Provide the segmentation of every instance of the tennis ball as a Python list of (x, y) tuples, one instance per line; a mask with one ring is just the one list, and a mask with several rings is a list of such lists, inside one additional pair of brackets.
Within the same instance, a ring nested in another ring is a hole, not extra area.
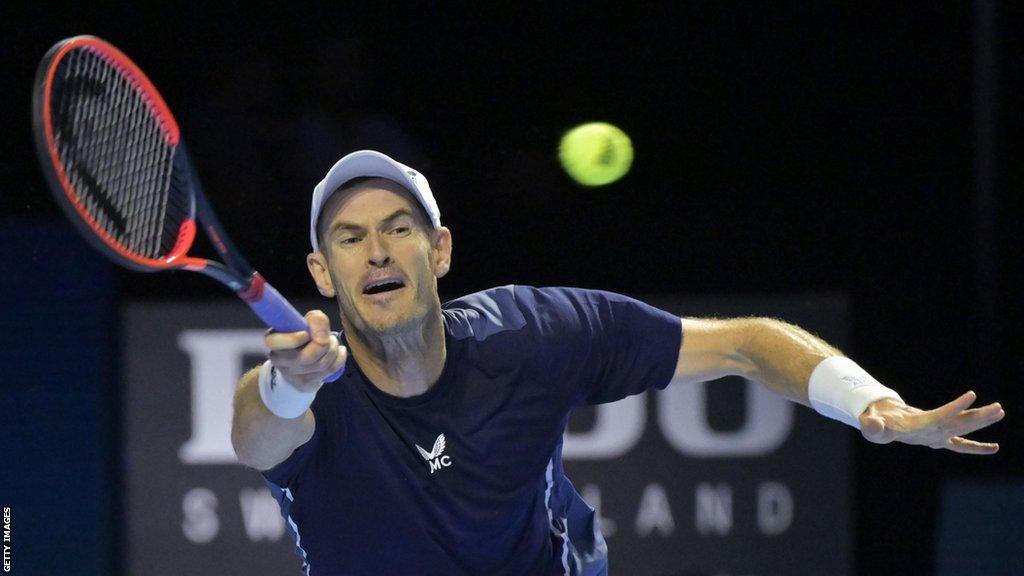
[(614, 182), (627, 173), (633, 160), (633, 151), (630, 139), (624, 132), (615, 126), (604, 122), (593, 122), (580, 125), (564, 134), (559, 145), (558, 157), (566, 172), (577, 182), (586, 186), (600, 186)]

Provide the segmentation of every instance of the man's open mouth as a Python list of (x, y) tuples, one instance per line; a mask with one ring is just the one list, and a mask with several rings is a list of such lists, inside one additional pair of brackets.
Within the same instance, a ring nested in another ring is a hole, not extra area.
[(403, 288), (406, 285), (400, 280), (387, 279), (370, 283), (364, 287), (363, 294), (370, 295), (379, 294), (396, 290)]

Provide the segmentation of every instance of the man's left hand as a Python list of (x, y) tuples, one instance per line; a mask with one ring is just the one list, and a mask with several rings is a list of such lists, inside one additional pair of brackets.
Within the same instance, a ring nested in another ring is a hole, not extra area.
[(996, 453), (1000, 447), (995, 443), (981, 443), (962, 437), (1001, 420), (1006, 415), (998, 402), (980, 408), (968, 409), (976, 401), (976, 393), (969, 391), (946, 405), (926, 411), (906, 405), (896, 399), (882, 399), (871, 404), (859, 417), (862, 434), (867, 440), (877, 443), (887, 443), (896, 441), (908, 444), (929, 446), (938, 449), (948, 449), (959, 453), (987, 455)]

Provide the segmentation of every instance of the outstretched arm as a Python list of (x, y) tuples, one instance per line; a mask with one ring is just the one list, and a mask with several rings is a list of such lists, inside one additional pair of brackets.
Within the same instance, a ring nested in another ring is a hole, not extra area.
[[(270, 364), (255, 368), (244, 375), (235, 393), (231, 438), (237, 457), (241, 463), (260, 470), (268, 470), (288, 458), (295, 449), (310, 440), (315, 430), (315, 420), (312, 410), (308, 408), (313, 396), (328, 375), (335, 373), (346, 363), (347, 351), (330, 332), (329, 320), (323, 312), (313, 310), (305, 315), (310, 331), (290, 333), (271, 332), (265, 337), (270, 354)], [(269, 408), (266, 402), (269, 397), (272, 406), (279, 406), (276, 411)], [(296, 398), (296, 394), (309, 396), (302, 405), (303, 397)], [(261, 376), (266, 386), (261, 392)], [(300, 402), (298, 409), (293, 411), (296, 402)]]
[[(723, 319), (683, 319), (683, 339), (673, 383), (688, 383), (706, 381), (729, 375), (737, 375), (758, 382), (785, 397), (808, 406), (812, 406), (808, 388), (814, 372), (826, 359), (840, 357), (842, 353), (819, 338), (796, 326), (777, 320), (762, 318)], [(974, 410), (969, 408), (977, 398), (974, 392), (968, 392), (944, 406), (927, 411), (908, 406), (898, 398), (885, 398), (872, 402), (859, 414), (852, 416), (866, 439), (878, 443), (897, 441), (975, 454), (993, 454), (999, 449), (997, 444), (976, 442), (962, 437), (1001, 420), (1005, 414), (998, 402)], [(829, 376), (819, 373), (814, 376), (820, 382), (830, 386)], [(862, 387), (857, 375), (851, 375), (851, 388)]]

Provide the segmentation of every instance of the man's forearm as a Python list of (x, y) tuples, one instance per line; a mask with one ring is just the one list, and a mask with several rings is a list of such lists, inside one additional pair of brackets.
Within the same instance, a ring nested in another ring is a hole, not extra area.
[(231, 437), (234, 448), (240, 462), (257, 469), (266, 470), (286, 459), (296, 447), (308, 441), (312, 434), (314, 426), (313, 413), (309, 410), (299, 418), (287, 419), (276, 416), (265, 406), (260, 396), (258, 382), (260, 368), (257, 367), (246, 373), (241, 380), (235, 394)]
[(809, 406), (808, 391), (808, 381), (813, 370), (825, 358), (842, 355), (839, 350), (799, 327), (779, 320), (765, 318), (747, 319), (746, 335), (741, 353), (750, 360), (750, 373), (745, 376), (790, 399)]

